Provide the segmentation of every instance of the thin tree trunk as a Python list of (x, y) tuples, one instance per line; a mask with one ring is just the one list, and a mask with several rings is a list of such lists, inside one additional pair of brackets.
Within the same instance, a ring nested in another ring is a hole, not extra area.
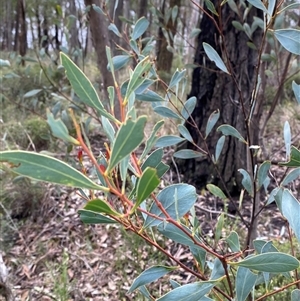
[[(90, 29), (94, 48), (95, 48), (97, 56), (97, 63), (99, 70), (101, 74), (102, 81), (103, 91), (105, 95), (106, 99), (108, 99), (108, 95), (107, 88), (114, 85), (113, 79), (111, 73), (107, 70), (107, 66), (108, 62), (106, 56), (106, 46), (111, 46), (108, 37), (108, 32), (105, 17), (101, 15), (91, 8), (88, 12)], [(98, 6), (100, 5), (99, 1), (95, 0), (85, 0), (85, 6), (92, 6), (93, 3)], [(116, 114), (118, 115), (118, 109), (116, 106)]]

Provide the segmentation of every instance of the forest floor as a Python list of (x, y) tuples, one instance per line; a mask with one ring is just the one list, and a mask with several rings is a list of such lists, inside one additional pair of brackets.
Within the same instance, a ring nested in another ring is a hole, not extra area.
[[(132, 282), (144, 269), (156, 264), (169, 265), (173, 263), (139, 238), (115, 225), (85, 225), (80, 221), (77, 210), (84, 206), (84, 201), (72, 189), (63, 189), (48, 185), (42, 199), (27, 218), (6, 218), (5, 226), (1, 221), (1, 249), (5, 264), (8, 269), (8, 282), (16, 301), (48, 301), (52, 300), (63, 301), (106, 301), (145, 300), (140, 295), (126, 293)], [(278, 245), (286, 242), (287, 232), (286, 225), (275, 205), (270, 205), (262, 213), (259, 220), (258, 233), (260, 238), (275, 241)], [(222, 202), (208, 194), (199, 195), (196, 208), (202, 231), (208, 236), (212, 235), (217, 218), (223, 209)], [(165, 245), (175, 257), (185, 262), (192, 261), (184, 248), (167, 242)], [(229, 229), (224, 229), (224, 235), (228, 235), (231, 230), (238, 231), (241, 236), (244, 230), (235, 215), (229, 213), (228, 218)], [(274, 139), (275, 154), (273, 158), (283, 162), (285, 155), (282, 138)], [(170, 287), (167, 277), (156, 282), (152, 287), (157, 293), (166, 292)], [(190, 282), (189, 276), (182, 272), (177, 272), (169, 276), (181, 284)], [(272, 170), (273, 179), (281, 179), (285, 171), (275, 166)], [(246, 218), (250, 216), (249, 203), (244, 202), (242, 212)], [(162, 182), (162, 186), (170, 184), (174, 176), (169, 172)], [(300, 181), (295, 186), (291, 187), (295, 193), (299, 193)]]

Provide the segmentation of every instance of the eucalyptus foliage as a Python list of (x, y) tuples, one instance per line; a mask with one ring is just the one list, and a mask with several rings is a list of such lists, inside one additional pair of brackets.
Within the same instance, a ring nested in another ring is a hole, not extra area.
[[(134, 280), (128, 293), (138, 290), (148, 300), (154, 300), (146, 286), (165, 275), (183, 270), (193, 275), (195, 281), (182, 285), (170, 279), (170, 292), (163, 292), (157, 300), (163, 301), (182, 300), (196, 301), (205, 300), (228, 300), (245, 301), (251, 293), (252, 300), (260, 300), (277, 292), (270, 282), (271, 278), (281, 275), (290, 280), (286, 288), (299, 285), (299, 261), (293, 254), (280, 253), (271, 242), (257, 239), (253, 242), (254, 250), (243, 246), (238, 233), (227, 228), (228, 218), (225, 213), (219, 216), (214, 233), (214, 244), (210, 243), (202, 234), (194, 207), (198, 197), (195, 187), (189, 184), (181, 183), (160, 187), (161, 180), (170, 167), (162, 161), (164, 147), (175, 145), (185, 140), (195, 143), (184, 124), (190, 118), (197, 100), (193, 97), (184, 102), (180, 110), (176, 108), (170, 99), (170, 93), (178, 97), (181, 83), (185, 77), (185, 71), (175, 71), (164, 97), (151, 90), (151, 86), (160, 81), (150, 54), (154, 46), (153, 39), (140, 40), (150, 23), (144, 18), (140, 18), (134, 25), (128, 39), (131, 51), (112, 58), (111, 53), (107, 47), (108, 69), (114, 74), (115, 86), (109, 88), (109, 109), (100, 98), (89, 79), (66, 54), (60, 53), (61, 63), (74, 92), (86, 106), (90, 107), (97, 116), (109, 143), (104, 145), (105, 153), (94, 153), (90, 148), (85, 131), (71, 110), (70, 114), (76, 130), (76, 137), (72, 136), (62, 121), (54, 118), (52, 113), (48, 112), (48, 122), (54, 135), (68, 143), (78, 147), (78, 160), (83, 170), (77, 170), (65, 163), (46, 154), (17, 150), (0, 152), (2, 162), (7, 162), (15, 172), (33, 179), (74, 187), (86, 198), (82, 188), (90, 190), (90, 196), (85, 206), (78, 211), (81, 220), (88, 224), (105, 224), (116, 223), (135, 233), (169, 257), (173, 261), (173, 266), (165, 266), (158, 262), (155, 266), (149, 267)], [(270, 192), (266, 205), (275, 201), (281, 213), (288, 222), (296, 238), (300, 243), (300, 204), (287, 187), (299, 177), (300, 157), (299, 145), (292, 146), (290, 125), (287, 123), (284, 128), (284, 139), (287, 152), (287, 160), (280, 165), (292, 168), (274, 190)], [(283, 47), (294, 54), (299, 54), (300, 38), (298, 29), (272, 30), (270, 26), (276, 14), (282, 13), (274, 0), (268, 2), (268, 7), (258, 0), (249, 0), (243, 5), (254, 6), (263, 11), (265, 19), (259, 19), (259, 24), (276, 38)], [(267, 191), (271, 161), (266, 161), (256, 166), (256, 171), (240, 169), (244, 191), (252, 198), (263, 185)], [(221, 125), (214, 132), (214, 127), (220, 115), (219, 110), (211, 113), (204, 135), (204, 139), (217, 132), (222, 134), (216, 146), (216, 152), (212, 157), (216, 165), (227, 135), (247, 145), (251, 149), (255, 147), (247, 144), (247, 137), (243, 137), (236, 128), (228, 124)], [(155, 238), (157, 234), (184, 247), (194, 259), (193, 263), (184, 263), (168, 251)], [(161, 116), (161, 120), (153, 126), (152, 130), (146, 137), (145, 128), (149, 121), (149, 116), (139, 116), (136, 107), (136, 101), (146, 101), (151, 103), (155, 113)], [(226, 64), (218, 53), (208, 43), (204, 47), (207, 58), (214, 61), (221, 72), (229, 73)], [(167, 118), (177, 121), (180, 135), (160, 136), (160, 129)], [(207, 157), (208, 151), (200, 149), (194, 151), (187, 149), (175, 152), (174, 157), (185, 159)], [(128, 79), (120, 85), (116, 80), (116, 71), (130, 65), (132, 60), (136, 60), (136, 68), (130, 69)], [(210, 193), (226, 202), (228, 196), (221, 187), (210, 184), (206, 187)], [(96, 179), (86, 173), (82, 158), (84, 153), (95, 170)], [(264, 296), (257, 296), (256, 287), (263, 282), (267, 288)], [(121, 110), (120, 118), (115, 117), (114, 106), (115, 100), (119, 102)], [(292, 88), (299, 103), (299, 85), (293, 82)], [(218, 14), (211, 2), (207, 0), (208, 13)], [(299, 300), (299, 289), (292, 291), (291, 300)], [(236, 22), (235, 27), (246, 31), (248, 27)], [(115, 34), (120, 35), (119, 31), (111, 25), (111, 29)], [(94, 197), (96, 191), (102, 191), (101, 197)], [(1, 66), (10, 66), (6, 61), (0, 61)], [(30, 97), (40, 91), (32, 91), (26, 97)], [(235, 9), (232, 1), (222, 5), (231, 5)], [(113, 194), (115, 201), (110, 201)], [(92, 6), (97, 11), (99, 7)]]

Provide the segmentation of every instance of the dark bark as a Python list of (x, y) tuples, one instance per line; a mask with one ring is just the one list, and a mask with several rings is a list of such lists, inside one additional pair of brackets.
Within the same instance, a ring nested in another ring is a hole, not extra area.
[[(218, 109), (220, 110), (220, 119), (210, 135), (206, 140), (210, 153), (214, 154), (217, 142), (221, 135), (215, 132), (218, 125), (225, 124), (229, 124), (237, 129), (243, 137), (247, 137), (245, 122), (245, 118), (242, 108), (241, 101), (243, 101), (247, 114), (249, 113), (249, 109), (251, 94), (254, 85), (255, 73), (255, 67), (257, 63), (258, 53), (247, 46), (248, 39), (245, 33), (237, 30), (232, 26), (232, 21), (236, 19), (236, 15), (231, 10), (228, 5), (224, 5), (222, 11), (223, 20), (222, 18), (223, 33), (225, 36), (225, 46), (227, 50), (234, 77), (237, 79), (236, 84), (231, 76), (222, 72), (209, 60), (205, 54), (202, 43), (205, 42), (209, 44), (220, 54), (224, 50), (224, 46), (221, 50), (220, 36), (212, 20), (204, 14), (202, 18), (200, 26), (201, 32), (198, 38), (198, 43), (194, 59), (194, 63), (200, 66), (193, 71), (192, 82), (192, 87), (189, 97), (193, 96), (197, 96), (197, 105), (192, 115), (202, 134), (204, 135), (209, 116), (213, 112)], [(245, 144), (232, 137), (227, 136), (225, 144), (217, 165), (218, 168), (227, 188), (233, 193), (238, 191), (238, 186), (241, 178), (238, 169), (243, 168), (247, 169), (247, 149)], [(214, 183), (223, 188), (220, 182), (220, 177), (209, 158), (202, 159), (178, 161), (180, 171), (184, 176), (185, 181), (192, 183), (199, 189), (203, 187), (208, 183)], [(259, 131), (259, 120), (261, 116), (261, 111), (251, 120), (256, 127), (251, 134), (251, 144), (257, 144)], [(205, 145), (195, 129), (187, 122), (186, 126), (190, 132), (195, 142), (200, 146), (205, 149)], [(250, 24), (253, 20), (253, 16), (259, 15), (253, 7), (247, 17)], [(254, 39), (255, 44), (262, 34), (257, 30)], [(182, 147), (185, 148), (194, 148), (189, 142)], [(212, 1), (217, 7), (217, 0)]]

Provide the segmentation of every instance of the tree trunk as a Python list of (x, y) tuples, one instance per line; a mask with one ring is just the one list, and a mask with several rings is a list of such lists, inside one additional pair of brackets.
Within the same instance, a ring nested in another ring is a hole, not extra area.
[[(170, 74), (173, 60), (173, 52), (171, 52), (167, 49), (167, 45), (173, 47), (174, 43), (174, 37), (176, 33), (177, 29), (177, 16), (173, 23), (172, 16), (171, 15), (166, 25), (163, 17), (159, 20), (161, 24), (158, 31), (157, 52), (157, 68), (163, 80), (169, 80), (171, 76)], [(181, 0), (170, 0), (169, 6), (166, 6), (166, 0), (163, 0), (161, 8), (161, 12), (164, 17), (168, 8), (172, 8), (176, 5), (180, 7)], [(165, 29), (168, 35), (169, 39), (166, 38), (163, 32), (163, 28)]]
[[(211, 154), (215, 154), (216, 143), (221, 135), (215, 132), (218, 125), (228, 124), (234, 127), (247, 139), (245, 121), (241, 104), (243, 100), (247, 115), (249, 112), (251, 93), (254, 87), (255, 69), (257, 62), (258, 53), (247, 46), (248, 38), (246, 34), (234, 28), (232, 22), (237, 17), (227, 4), (222, 7), (222, 18), (223, 33), (225, 37), (225, 44), (222, 50), (226, 47), (233, 72), (236, 79), (236, 84), (231, 76), (222, 72), (216, 67), (215, 63), (210, 61), (205, 54), (202, 43), (205, 42), (209, 44), (221, 55), (220, 36), (212, 20), (204, 13), (200, 25), (201, 32), (198, 37), (198, 43), (193, 63), (200, 66), (193, 70), (191, 91), (189, 97), (193, 96), (197, 97), (197, 105), (192, 115), (200, 131), (204, 135), (209, 116), (216, 110), (220, 110), (220, 118), (213, 130), (205, 141)], [(247, 149), (245, 144), (228, 135), (217, 164), (220, 174), (231, 193), (239, 192), (240, 175), (237, 169), (241, 168), (248, 169), (247, 160)], [(220, 177), (209, 158), (203, 159), (178, 160), (179, 168), (186, 182), (192, 183), (199, 189), (203, 188), (207, 183), (213, 183), (223, 188), (220, 182)], [(251, 122), (258, 128), (251, 133), (251, 144), (257, 144), (258, 140), (260, 114), (255, 115)], [(195, 129), (187, 121), (186, 126), (197, 144), (205, 149), (204, 143)], [(249, 24), (258, 13), (253, 7), (245, 20)], [(253, 41), (257, 46), (256, 40), (262, 35), (258, 29), (254, 34)], [(187, 143), (182, 148), (194, 148), (191, 144)], [(217, 6), (218, 1), (213, 0), (214, 5)]]
[[(106, 99), (108, 99), (108, 95), (107, 88), (114, 85), (113, 79), (111, 73), (107, 70), (107, 66), (108, 62), (106, 56), (106, 46), (110, 46), (110, 42), (108, 38), (108, 31), (106, 21), (104, 16), (98, 13), (91, 7), (88, 14), (89, 18), (89, 22), (90, 30), (94, 47), (97, 55), (97, 63), (99, 70), (101, 74), (103, 91), (105, 95)], [(100, 7), (100, 2), (96, 0), (85, 0), (85, 6), (92, 6), (94, 4)], [(116, 107), (116, 113), (118, 110)]]

